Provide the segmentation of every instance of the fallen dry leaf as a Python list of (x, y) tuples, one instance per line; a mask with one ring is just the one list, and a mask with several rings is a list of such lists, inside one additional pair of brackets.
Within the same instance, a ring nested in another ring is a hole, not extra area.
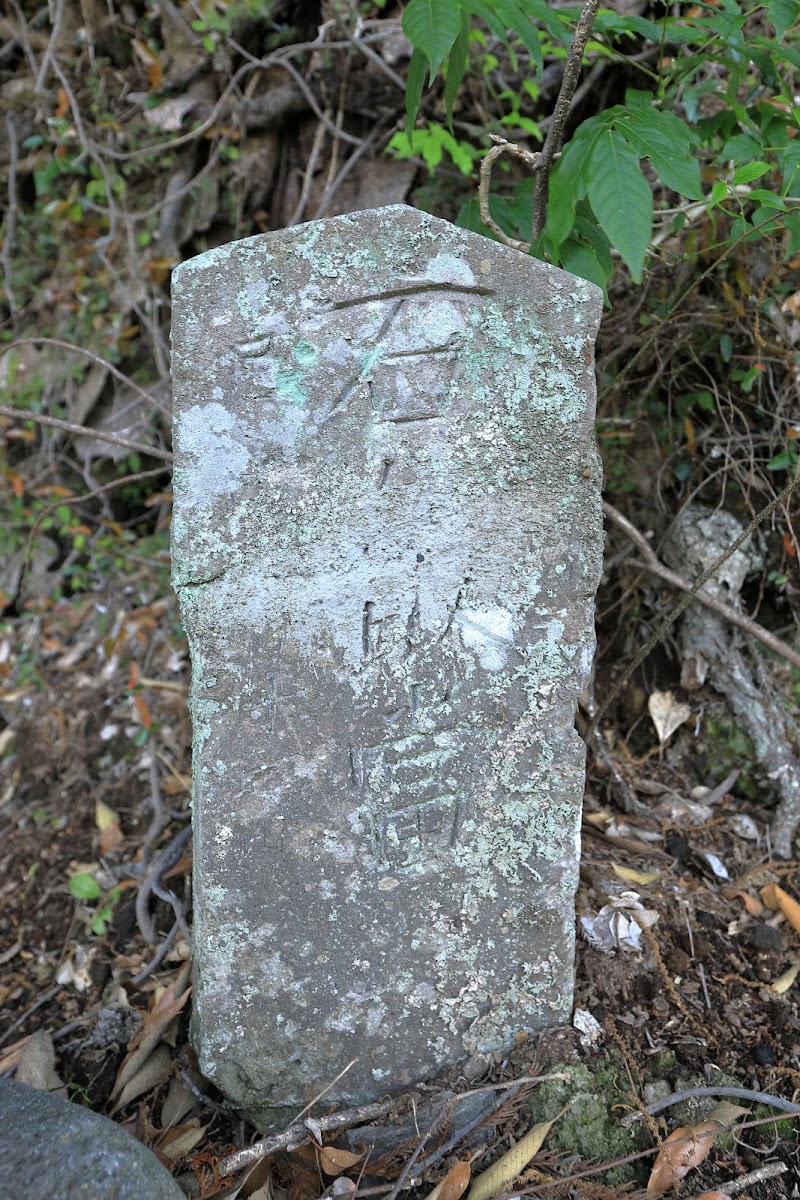
[(708, 1120), (691, 1127), (680, 1127), (667, 1137), (661, 1147), (655, 1161), (647, 1187), (647, 1195), (652, 1196), (661, 1196), (677, 1185), (691, 1169), (695, 1168), (705, 1159), (722, 1127), (719, 1122)]
[(117, 1098), (117, 1102), (112, 1111), (116, 1112), (147, 1092), (161, 1085), (171, 1072), (173, 1063), (173, 1053), (167, 1045), (159, 1044), (144, 1058), (136, 1071), (126, 1081)]
[(426, 1200), (458, 1200), (469, 1185), (471, 1176), (471, 1168), (469, 1160), (463, 1160), (455, 1163), (445, 1176), (430, 1193)]
[(655, 881), (659, 878), (659, 872), (644, 872), (614, 864), (612, 864), (612, 869), (617, 876), (625, 881), (641, 885), (645, 885)]
[(348, 1170), (360, 1162), (364, 1154), (363, 1150), (357, 1153), (347, 1150), (329, 1146), (323, 1146), (318, 1149), (319, 1163), (324, 1173), (331, 1176), (336, 1176)]
[(182, 1125), (174, 1127), (159, 1145), (159, 1150), (168, 1160), (176, 1160), (183, 1157), (189, 1153), (197, 1146), (205, 1135), (208, 1125), (202, 1125), (198, 1122), (189, 1122)]
[(691, 710), (689, 706), (677, 700), (671, 691), (664, 692), (654, 691), (648, 701), (648, 711), (655, 727), (662, 748), (675, 731), (691, 717)]
[(514, 1146), (495, 1163), (475, 1179), (470, 1192), (469, 1200), (489, 1200), (515, 1180), (538, 1152), (551, 1128), (567, 1109), (568, 1105), (550, 1121), (537, 1124)]
[(120, 1067), (111, 1095), (111, 1099), (117, 1099), (122, 1093), (125, 1086), (141, 1069), (144, 1063), (153, 1052), (172, 1021), (185, 1005), (191, 993), (191, 988), (187, 986), (190, 970), (189, 963), (182, 966), (177, 976), (159, 997), (140, 1028), (130, 1041), (128, 1053)]

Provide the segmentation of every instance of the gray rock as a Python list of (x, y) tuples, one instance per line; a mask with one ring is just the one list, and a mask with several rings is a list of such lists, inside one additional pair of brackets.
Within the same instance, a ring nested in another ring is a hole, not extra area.
[(184, 1194), (153, 1153), (111, 1120), (58, 1096), (8, 1080), (0, 1080), (0, 1174), (2, 1195), (9, 1200), (185, 1200)]
[(594, 647), (593, 602), (601, 564), (600, 471), (593, 440), (593, 342), (602, 306), (594, 285), (423, 213), (399, 206), (345, 216), (220, 247), (182, 265), (173, 275), (175, 446), (174, 580), (193, 658), (195, 905), (194, 1037), (203, 1071), (262, 1127), (284, 1118), (274, 1108), (299, 1107), (356, 1059), (325, 1101), (365, 1102), (480, 1052), (508, 1048), (518, 1032), (561, 1023), (570, 1013), (584, 748), (573, 727), (576, 697), (585, 684)]

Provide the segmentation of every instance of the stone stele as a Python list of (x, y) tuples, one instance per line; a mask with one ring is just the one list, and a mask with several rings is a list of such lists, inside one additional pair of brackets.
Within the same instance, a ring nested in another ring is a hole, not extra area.
[(601, 312), (601, 291), (588, 282), (409, 207), (395, 206), (338, 217), (225, 245), (182, 264), (173, 275), (175, 446), (174, 580), (193, 663), (195, 890), (194, 1038), (203, 1072), (264, 1129), (302, 1106), (355, 1060), (324, 1101), (358, 1103), (404, 1087), (474, 1053), (507, 1048), (518, 1033), (562, 1023), (570, 1014), (584, 748), (574, 729), (575, 700), (586, 683), (594, 648), (593, 605), (601, 564), (600, 468), (593, 440), (593, 344)]

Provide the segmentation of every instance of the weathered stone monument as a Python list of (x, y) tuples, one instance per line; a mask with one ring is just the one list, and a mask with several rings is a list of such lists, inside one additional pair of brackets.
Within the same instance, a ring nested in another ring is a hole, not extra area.
[(283, 1106), (297, 1109), (356, 1059), (325, 1100), (360, 1102), (403, 1087), (473, 1053), (510, 1046), (518, 1033), (565, 1021), (571, 1008), (574, 912), (584, 752), (574, 728), (575, 699), (585, 683), (593, 649), (593, 601), (601, 563), (599, 468), (593, 441), (593, 343), (602, 295), (589, 283), (428, 215), (400, 206), (343, 216), (213, 249), (176, 269), (174, 280), (175, 509), (173, 574), (193, 660), (195, 876), (195, 1041), (204, 1073), (265, 1128)]

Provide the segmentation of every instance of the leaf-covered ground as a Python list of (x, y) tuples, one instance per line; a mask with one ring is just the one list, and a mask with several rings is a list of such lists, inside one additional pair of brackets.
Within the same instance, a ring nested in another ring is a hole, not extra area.
[[(753, 1200), (796, 1195), (800, 1172), (796, 1120), (786, 1108), (800, 1088), (800, 1024), (795, 977), (800, 961), (800, 866), (773, 851), (779, 793), (759, 750), (757, 720), (733, 712), (717, 672), (703, 677), (679, 622), (640, 666), (593, 733), (588, 722), (678, 594), (664, 572), (673, 520), (692, 503), (726, 510), (743, 524), (774, 495), (796, 465), (798, 265), (767, 240), (720, 255), (720, 227), (699, 212), (664, 228), (641, 288), (619, 276), (598, 342), (599, 432), (610, 504), (607, 568), (599, 600), (596, 679), (578, 714), (589, 752), (579, 914), (575, 1027), (525, 1039), (506, 1057), (473, 1058), (452, 1074), (335, 1126), (321, 1098), (300, 1131), (278, 1143), (255, 1171), (227, 1158), (255, 1136), (200, 1077), (188, 1040), (190, 925), (188, 653), (168, 579), (169, 473), (168, 274), (176, 262), (229, 239), (377, 204), (405, 201), (452, 219), (475, 196), (477, 159), (491, 127), (532, 146), (525, 125), (502, 124), (505, 88), (521, 98), (524, 69), (488, 38), (492, 59), (468, 74), (454, 113), (455, 153), (426, 145), (426, 161), (383, 154), (404, 121), (404, 79), (410, 52), (393, 5), (252, 4), (56, 4), (47, 10), (13, 2), (1, 18), (0, 86), (5, 122), (0, 168), (8, 199), (3, 228), (3, 403), (32, 416), (1, 415), (0, 792), (0, 1071), (67, 1094), (125, 1124), (166, 1161), (189, 1194), (283, 1196), (427, 1194), (443, 1180), (441, 1200), (496, 1190), (599, 1199), (643, 1190), (667, 1134), (681, 1128), (691, 1151), (661, 1152), (658, 1178), (669, 1190), (689, 1161), (682, 1197), (742, 1181)], [(760, 705), (791, 761), (800, 675), (781, 647), (798, 643), (797, 502), (786, 501), (761, 528), (737, 605), (781, 644), (759, 651), (750, 631), (721, 619)], [(625, 91), (624, 64), (596, 61), (595, 87), (578, 99), (575, 122)], [(711, 1094), (646, 1113), (646, 1107), (694, 1088), (767, 1092), (785, 1107)], [(546, 116), (555, 94), (544, 87), (519, 110), (528, 121)], [(718, 1117), (719, 1137), (697, 1126), (723, 1098), (746, 1111)], [(424, 98), (426, 118), (443, 117), (440, 90)], [(512, 1149), (517, 1156), (489, 1181), (478, 1179)], [(309, 1101), (329, 1081), (309, 1080)]]

